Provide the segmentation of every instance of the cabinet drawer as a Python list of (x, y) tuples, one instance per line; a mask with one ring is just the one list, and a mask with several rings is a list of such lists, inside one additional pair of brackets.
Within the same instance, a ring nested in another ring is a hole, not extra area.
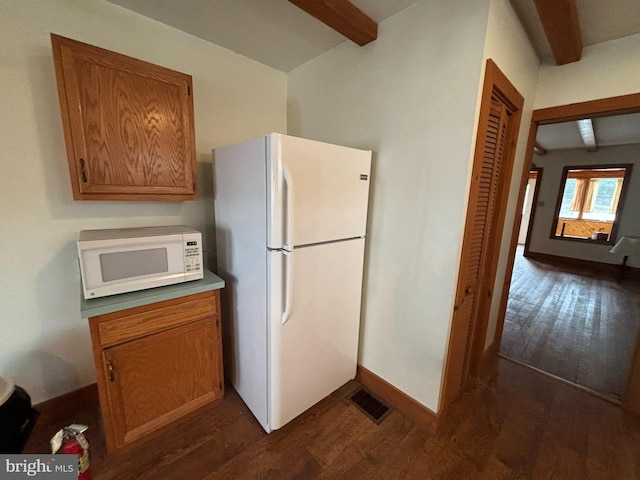
[(194, 321), (200, 319), (218, 315), (218, 303), (213, 291), (184, 298), (179, 301), (172, 300), (155, 304), (151, 306), (141, 307), (121, 312), (114, 318), (110, 315), (95, 317), (91, 320), (97, 321), (99, 344), (103, 347), (112, 345)]

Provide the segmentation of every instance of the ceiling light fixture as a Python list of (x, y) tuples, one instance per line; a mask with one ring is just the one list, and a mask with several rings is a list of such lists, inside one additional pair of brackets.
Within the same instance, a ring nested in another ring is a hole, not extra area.
[(578, 127), (580, 134), (588, 152), (595, 152), (598, 148), (596, 142), (593, 124), (591, 119), (584, 119), (576, 121)]

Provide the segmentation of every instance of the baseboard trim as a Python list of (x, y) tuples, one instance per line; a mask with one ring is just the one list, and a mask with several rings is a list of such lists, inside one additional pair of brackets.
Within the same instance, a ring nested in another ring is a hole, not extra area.
[(356, 380), (359, 382), (373, 394), (379, 397), (419, 424), (434, 435), (438, 426), (438, 415), (417, 401), (383, 379), (361, 365), (357, 366)]
[(96, 382), (64, 394), (34, 405), (34, 408), (39, 411), (41, 415), (50, 416), (54, 418), (67, 416), (82, 408), (99, 403), (98, 391)]
[[(617, 264), (612, 264), (583, 259), (559, 256), (538, 252), (528, 251), (525, 257), (531, 260), (547, 263), (566, 265), (574, 267), (578, 267), (588, 269), (595, 272), (619, 276), (621, 266)], [(631, 267), (627, 267), (624, 274), (626, 278), (640, 279), (640, 268)]]

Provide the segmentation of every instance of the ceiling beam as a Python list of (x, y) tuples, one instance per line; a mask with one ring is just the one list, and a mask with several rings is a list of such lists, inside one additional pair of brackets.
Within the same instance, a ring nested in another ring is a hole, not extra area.
[(580, 60), (582, 51), (582, 43), (577, 11), (575, 0), (534, 0), (536, 8), (548, 40), (557, 65), (562, 65)]
[(547, 154), (547, 150), (541, 146), (536, 142), (534, 145), (534, 153), (538, 155), (545, 155)]
[(288, 0), (292, 3), (314, 17), (359, 45), (363, 46), (373, 41), (377, 38), (377, 23), (359, 9), (348, 0)]

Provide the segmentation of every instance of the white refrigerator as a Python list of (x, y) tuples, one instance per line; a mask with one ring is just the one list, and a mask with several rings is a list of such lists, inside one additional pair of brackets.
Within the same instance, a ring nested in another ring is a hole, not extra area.
[(214, 196), (218, 273), (227, 282), (223, 326), (225, 371), (234, 388), (267, 433), (278, 429), (355, 377), (357, 360), (366, 226), (370, 177), (371, 152), (279, 134), (271, 134), (265, 137), (215, 149), (213, 153)]

